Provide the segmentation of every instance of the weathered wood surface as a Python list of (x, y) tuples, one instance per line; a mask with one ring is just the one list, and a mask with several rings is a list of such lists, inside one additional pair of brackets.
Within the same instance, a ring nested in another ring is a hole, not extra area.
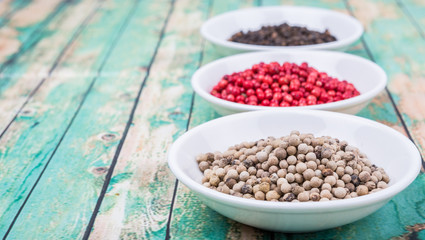
[(179, 0), (140, 1), (136, 0), (84, 0), (64, 1), (30, 0), (11, 1), (0, 1), (0, 197), (0, 235), (10, 239), (162, 239), (166, 238), (185, 239), (349, 239), (425, 238), (425, 175), (421, 174), (412, 185), (377, 212), (355, 223), (322, 232), (303, 234), (287, 234), (264, 231), (229, 220), (205, 206), (184, 186), (176, 181), (166, 164), (167, 149), (174, 140), (188, 129), (219, 116), (199, 97), (194, 95), (190, 86), (190, 77), (198, 67), (220, 57), (209, 43), (204, 43), (199, 34), (199, 26), (209, 17), (228, 11), (253, 6), (289, 4), (323, 7), (354, 15), (363, 23), (366, 31), (363, 39), (348, 51), (374, 61), (384, 68), (390, 79), (388, 88), (361, 111), (358, 115), (381, 122), (412, 138), (424, 157), (425, 135), (424, 87), (425, 63), (425, 2), (416, 0), (271, 0), (230, 1), (218, 0), (201, 1)]

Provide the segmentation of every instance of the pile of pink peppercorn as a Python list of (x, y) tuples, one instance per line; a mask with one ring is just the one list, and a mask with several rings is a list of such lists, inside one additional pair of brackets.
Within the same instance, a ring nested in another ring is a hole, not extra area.
[(330, 76), (326, 73), (319, 71), (305, 63), (299, 65), (287, 62), (280, 64), (277, 62), (265, 63), (261, 62), (241, 72), (236, 72), (230, 75), (226, 75), (215, 85), (210, 93), (214, 96), (225, 100), (242, 104), (278, 107), (303, 106), (321, 104), (334, 102), (354, 97), (360, 94), (353, 84), (338, 79)]

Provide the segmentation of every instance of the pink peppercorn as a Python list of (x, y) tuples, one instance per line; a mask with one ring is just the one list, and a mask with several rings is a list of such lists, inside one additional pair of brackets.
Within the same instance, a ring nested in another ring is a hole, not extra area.
[(328, 76), (328, 74), (317, 70), (305, 63), (298, 65), (294, 63), (285, 62), (281, 66), (278, 62), (254, 64), (251, 68), (241, 72), (236, 72), (230, 75), (225, 75), (213, 88), (210, 93), (214, 96), (226, 100), (243, 104), (279, 107), (302, 106), (321, 104), (339, 101), (357, 96), (360, 94), (353, 84)]

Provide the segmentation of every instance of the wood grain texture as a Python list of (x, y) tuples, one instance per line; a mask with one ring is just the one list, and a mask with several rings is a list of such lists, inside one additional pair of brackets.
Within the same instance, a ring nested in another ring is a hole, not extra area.
[[(65, 54), (66, 58), (60, 62), (56, 72), (58, 75), (47, 79), (45, 83), (28, 104), (25, 109), (12, 125), (0, 141), (0, 163), (2, 171), (0, 175), (1, 194), (0, 206), (2, 214), (0, 218), (0, 234), (3, 235), (45, 166), (50, 159), (79, 106), (80, 102), (85, 96), (87, 90), (93, 78), (92, 73), (96, 73), (107, 55), (109, 49), (124, 22), (125, 18), (131, 10), (134, 4), (132, 2), (124, 3), (110, 1), (105, 3), (103, 7)], [(36, 231), (37, 228), (42, 228), (50, 225), (32, 225), (35, 229), (31, 234), (38, 233), (42, 234), (47, 232)], [(73, 73), (84, 74), (66, 78), (61, 76)], [(35, 210), (48, 211), (48, 208), (34, 208)], [(12, 234), (26, 234), (31, 232), (21, 231)], [(60, 160), (68, 162), (73, 160), (65, 157)], [(90, 76), (83, 76), (89, 72)], [(28, 230), (28, 225), (23, 227)]]
[[(159, 38), (159, 32), (168, 11), (164, 6), (169, 5), (169, 1), (146, 1), (132, 7), (133, 11), (130, 19), (103, 68), (98, 79), (90, 92), (57, 151), (28, 201), (28, 207), (22, 211), (22, 217), (16, 223), (11, 234), (16, 239), (24, 237), (22, 233), (32, 221), (38, 221), (54, 223), (48, 226), (37, 227), (32, 230), (38, 233), (37, 238), (42, 239), (63, 238), (65, 233), (73, 238), (80, 238), (86, 227), (94, 208), (107, 171), (128, 118), (135, 97), (146, 72), (143, 68), (149, 64), (157, 42)], [(70, 193), (79, 197), (79, 201), (68, 197)], [(69, 165), (68, 159), (75, 159), (74, 165)], [(69, 219), (75, 219), (75, 224), (69, 226)], [(75, 173), (80, 173), (79, 178), (75, 179)], [(51, 211), (57, 213), (52, 215)], [(80, 209), (76, 213), (75, 209)], [(39, 207), (30, 207), (35, 205)]]
[(162, 40), (142, 93), (134, 116), (133, 123), (119, 157), (108, 189), (104, 199), (90, 238), (95, 239), (114, 239), (118, 238), (127, 239), (163, 239), (166, 235), (167, 221), (169, 214), (175, 179), (167, 167), (166, 158), (166, 150), (175, 138), (182, 134), (186, 128), (191, 106), (192, 91), (190, 89), (190, 77), (198, 65), (201, 57), (201, 39), (198, 32), (201, 23), (206, 19), (209, 7), (207, 1), (196, 1), (180, 0), (175, 2), (174, 9), (170, 17)]

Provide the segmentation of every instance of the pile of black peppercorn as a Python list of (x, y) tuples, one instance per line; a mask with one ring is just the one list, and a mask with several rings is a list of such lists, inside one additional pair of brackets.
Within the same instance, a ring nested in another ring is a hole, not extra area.
[(312, 31), (304, 27), (291, 26), (286, 23), (282, 23), (284, 24), (273, 26), (263, 26), (260, 30), (254, 31), (249, 31), (245, 33), (241, 31), (233, 35), (229, 40), (229, 41), (241, 43), (250, 44), (272, 46), (296, 46), (317, 44), (331, 42), (337, 40), (327, 29), (323, 33), (316, 31)]

